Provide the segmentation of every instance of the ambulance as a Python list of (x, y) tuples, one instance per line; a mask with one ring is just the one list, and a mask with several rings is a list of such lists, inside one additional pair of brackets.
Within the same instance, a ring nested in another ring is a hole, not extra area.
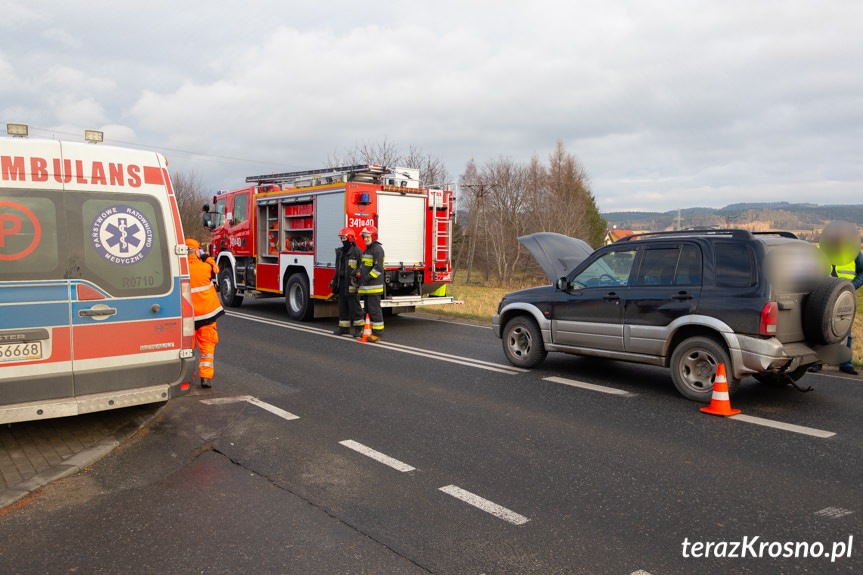
[(164, 401), (188, 393), (195, 375), (194, 322), (186, 247), (178, 209), (164, 157), (157, 153), (92, 144), (15, 137), (0, 139), (0, 423), (60, 417)]

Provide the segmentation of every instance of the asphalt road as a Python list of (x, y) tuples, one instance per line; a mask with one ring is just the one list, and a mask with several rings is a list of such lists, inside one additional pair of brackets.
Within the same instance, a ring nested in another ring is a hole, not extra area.
[(489, 326), (450, 323), (409, 315), (388, 319), (384, 343), (364, 344), (331, 335), (334, 320), (298, 324), (287, 320), (281, 300), (248, 302), (219, 321), (216, 388), (171, 401), (157, 420), (127, 445), (84, 472), (51, 485), (39, 498), (0, 517), (0, 573), (146, 573), (392, 573), (487, 574), (854, 573), (862, 570), (863, 441), (858, 417), (863, 406), (863, 381), (815, 374), (803, 378), (817, 389), (807, 394), (745, 380), (731, 402), (753, 421), (707, 415), (677, 394), (665, 369), (553, 354), (537, 369), (527, 372), (511, 368)]

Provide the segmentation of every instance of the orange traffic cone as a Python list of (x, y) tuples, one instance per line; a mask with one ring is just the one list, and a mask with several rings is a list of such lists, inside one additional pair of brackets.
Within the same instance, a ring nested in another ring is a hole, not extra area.
[(724, 364), (720, 363), (717, 369), (710, 407), (701, 408), (701, 411), (710, 414), (725, 416), (729, 416), (741, 413), (741, 411), (736, 409), (731, 408), (727, 384), (725, 368)]
[(372, 330), (370, 321), (370, 317), (367, 313), (365, 317), (365, 322), (362, 336), (358, 338), (358, 341), (365, 342), (373, 341)]

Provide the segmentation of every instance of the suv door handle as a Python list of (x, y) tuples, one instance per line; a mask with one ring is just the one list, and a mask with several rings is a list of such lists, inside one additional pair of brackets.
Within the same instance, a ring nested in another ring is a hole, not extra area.
[(679, 292), (679, 293), (673, 296), (672, 295), (672, 299), (681, 301), (686, 300), (693, 299), (693, 296), (691, 295), (686, 292)]
[(620, 296), (613, 292), (612, 292), (602, 297), (604, 300), (617, 302), (620, 300)]

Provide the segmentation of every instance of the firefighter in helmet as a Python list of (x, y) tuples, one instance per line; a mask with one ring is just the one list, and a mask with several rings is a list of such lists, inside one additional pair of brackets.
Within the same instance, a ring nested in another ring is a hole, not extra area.
[(372, 225), (367, 225), (360, 231), (365, 247), (360, 265), (356, 275), (359, 280), (358, 294), (365, 300), (365, 310), (369, 317), (372, 331), (371, 341), (377, 341), (382, 336), (384, 328), (383, 314), (381, 304), (384, 288), (384, 248), (378, 240), (377, 229)]
[(201, 249), (198, 241), (190, 238), (185, 242), (189, 250), (188, 256), (192, 301), (194, 309), (194, 316), (197, 345), (200, 351), (199, 370), (202, 387), (212, 387), (212, 379), (214, 375), (214, 352), (218, 337), (216, 326), (216, 320), (225, 313), (221, 305), (216, 291), (212, 282), (213, 278), (218, 276), (219, 268), (215, 261)]
[(356, 237), (353, 229), (347, 227), (340, 230), (339, 237), (343, 245), (336, 249), (336, 271), (330, 286), (332, 290), (338, 297), (338, 326), (333, 333), (337, 335), (352, 335), (356, 337), (361, 336), (363, 328), (363, 314), (358, 291), (357, 269), (360, 263), (362, 252), (356, 243)]
[[(837, 220), (827, 224), (823, 230), (819, 242), (819, 248), (825, 259), (829, 275), (850, 280), (856, 290), (863, 286), (863, 253), (860, 249), (860, 236), (856, 225), (850, 222)], [(839, 365), (839, 370), (850, 375), (858, 375), (858, 371), (853, 366), (852, 359)], [(809, 371), (819, 371), (821, 367), (820, 363), (810, 367)], [(850, 334), (847, 339), (847, 347), (852, 348), (852, 338)]]

